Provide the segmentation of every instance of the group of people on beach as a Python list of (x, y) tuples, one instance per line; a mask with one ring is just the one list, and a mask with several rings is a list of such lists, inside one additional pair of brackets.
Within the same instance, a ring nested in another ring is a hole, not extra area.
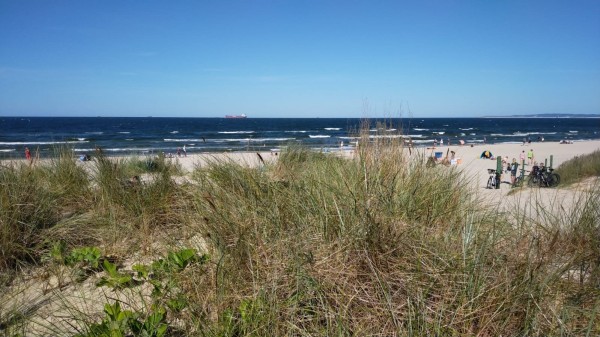
[(525, 164), (525, 160), (527, 157), (527, 165), (536, 165), (535, 161), (534, 152), (531, 148), (526, 154), (523, 149), (519, 155), (519, 163), (515, 157), (512, 158), (512, 162), (509, 162), (508, 156), (504, 156), (502, 160), (502, 166), (506, 173), (510, 173), (511, 180), (511, 184), (514, 184), (516, 179), (517, 174), (520, 163)]

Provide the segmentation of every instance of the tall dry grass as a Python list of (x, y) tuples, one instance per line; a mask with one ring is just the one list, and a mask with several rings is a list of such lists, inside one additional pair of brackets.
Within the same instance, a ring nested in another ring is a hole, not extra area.
[[(600, 198), (599, 188), (579, 197), (572, 209), (551, 213), (543, 203), (535, 203), (537, 217), (512, 216), (478, 203), (477, 192), (461, 171), (445, 166), (427, 167), (427, 157), (404, 147), (401, 137), (384, 130), (380, 134), (360, 133), (358, 150), (353, 159), (291, 147), (275, 163), (252, 169), (231, 161), (216, 161), (193, 172), (191, 183), (174, 184), (175, 169), (166, 162), (163, 169), (147, 172), (147, 180), (138, 186), (125, 184), (138, 164), (98, 157), (86, 189), (79, 189), (79, 219), (85, 214), (93, 225), (78, 222), (81, 232), (98, 227), (97, 242), (104, 245), (118, 239), (127, 241), (131, 250), (143, 250), (149, 243), (177, 244), (156, 232), (182, 237), (200, 236), (207, 241), (211, 260), (207, 266), (171, 275), (168, 283), (186, 295), (187, 307), (182, 312), (169, 312), (170, 324), (176, 324), (178, 333), (201, 336), (310, 336), (314, 335), (359, 336), (549, 336), (594, 336), (599, 334)], [(1, 199), (13, 208), (1, 219), (52, 219), (47, 226), (61, 222), (49, 207), (22, 212), (16, 206), (29, 199), (29, 206), (50, 199), (58, 190), (50, 180), (25, 194), (16, 184)], [(36, 168), (15, 167), (3, 172), (3, 182), (30, 180)], [(24, 221), (11, 220), (13, 228)], [(74, 180), (79, 175), (60, 174)], [(65, 205), (78, 198), (64, 198)], [(36, 252), (36, 246), (29, 244), (29, 251)], [(41, 228), (35, 227), (29, 231), (36, 234)]]

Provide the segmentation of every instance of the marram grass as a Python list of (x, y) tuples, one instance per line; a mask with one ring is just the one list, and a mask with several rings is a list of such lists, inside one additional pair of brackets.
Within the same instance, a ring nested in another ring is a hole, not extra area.
[[(138, 185), (127, 183), (133, 165), (121, 160), (98, 158), (84, 182), (80, 181), (79, 167), (68, 161), (60, 168), (49, 168), (56, 179), (47, 179), (41, 168), (14, 165), (2, 168), (0, 179), (10, 187), (2, 190), (2, 234), (17, 231), (25, 242), (16, 248), (10, 240), (2, 240), (3, 271), (13, 270), (16, 265), (45, 269), (43, 236), (66, 242), (71, 246), (98, 244), (125, 261), (130, 253), (152, 254), (152, 249), (168, 249), (191, 238), (203, 237), (210, 259), (200, 268), (190, 268), (167, 275), (169, 289), (158, 303), (166, 310), (160, 323), (168, 325), (166, 335), (215, 336), (595, 336), (600, 334), (599, 270), (600, 258), (600, 194), (595, 191), (577, 200), (572, 210), (552, 215), (539, 208), (540, 219), (514, 218), (478, 203), (476, 193), (460, 171), (446, 167), (426, 167), (426, 159), (410, 153), (394, 139), (362, 137), (356, 159), (347, 159), (294, 147), (282, 153), (277, 163), (252, 169), (229, 161), (217, 161), (194, 171), (188, 183), (174, 183), (174, 176), (181, 172), (168, 166), (145, 173), (147, 179)], [(0, 329), (10, 330), (11, 322), (24, 322), (17, 309), (10, 315), (0, 312)], [(92, 330), (80, 327), (64, 334), (93, 336)], [(185, 300), (174, 309), (170, 293), (185, 294)], [(68, 240), (74, 228), (88, 238), (84, 241)], [(148, 307), (135, 319), (142, 321), (158, 307)], [(69, 214), (54, 211), (67, 208), (75, 210)], [(125, 250), (118, 249), (124, 240), (129, 244)], [(36, 187), (25, 188), (35, 178)], [(17, 207), (22, 204), (43, 206)]]

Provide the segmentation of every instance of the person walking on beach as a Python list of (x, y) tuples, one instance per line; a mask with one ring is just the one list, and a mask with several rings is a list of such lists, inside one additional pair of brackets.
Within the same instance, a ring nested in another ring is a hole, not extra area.
[(184, 157), (187, 157), (186, 145), (184, 143), (183, 147), (182, 151), (183, 150)]
[(533, 148), (532, 150), (531, 148), (529, 152), (528, 150), (527, 156), (529, 165), (532, 165), (534, 160)]
[(519, 164), (516, 162), (516, 158), (512, 158), (512, 163), (510, 167), (511, 169), (511, 183), (513, 186), (516, 180), (516, 177)]
[(28, 147), (25, 147), (25, 157), (27, 161), (31, 161), (31, 153)]

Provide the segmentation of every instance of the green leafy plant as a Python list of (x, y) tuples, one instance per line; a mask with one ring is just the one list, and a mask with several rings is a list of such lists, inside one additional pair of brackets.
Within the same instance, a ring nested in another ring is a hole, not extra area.
[(168, 329), (166, 322), (166, 310), (161, 307), (155, 308), (153, 312), (148, 315), (146, 319), (142, 319), (139, 314), (128, 310), (122, 310), (118, 301), (114, 305), (106, 304), (104, 308), (105, 316), (101, 323), (95, 323), (90, 326), (88, 332), (76, 335), (76, 337), (117, 337), (134, 336), (157, 337), (161, 337), (165, 336)]
[(88, 267), (95, 270), (99, 268), (102, 255), (98, 247), (83, 247), (73, 249), (70, 255), (66, 257), (65, 262), (68, 266), (73, 266), (77, 264), (83, 264)]
[(117, 265), (112, 263), (107, 260), (103, 260), (103, 268), (107, 275), (102, 277), (96, 284), (99, 287), (104, 286), (108, 286), (114, 289), (118, 289), (130, 286), (134, 284), (132, 276), (128, 274), (122, 273), (117, 270)]
[(151, 268), (152, 272), (156, 274), (176, 272), (179, 272), (183, 270), (189, 265), (195, 262), (205, 263), (210, 257), (206, 254), (199, 257), (195, 249), (183, 249), (173, 252), (168, 252), (166, 259), (160, 259), (152, 263)]
[(146, 265), (140, 264), (136, 264), (132, 266), (132, 270), (136, 272), (136, 276), (139, 278), (144, 279), (148, 279), (151, 271), (150, 267)]

